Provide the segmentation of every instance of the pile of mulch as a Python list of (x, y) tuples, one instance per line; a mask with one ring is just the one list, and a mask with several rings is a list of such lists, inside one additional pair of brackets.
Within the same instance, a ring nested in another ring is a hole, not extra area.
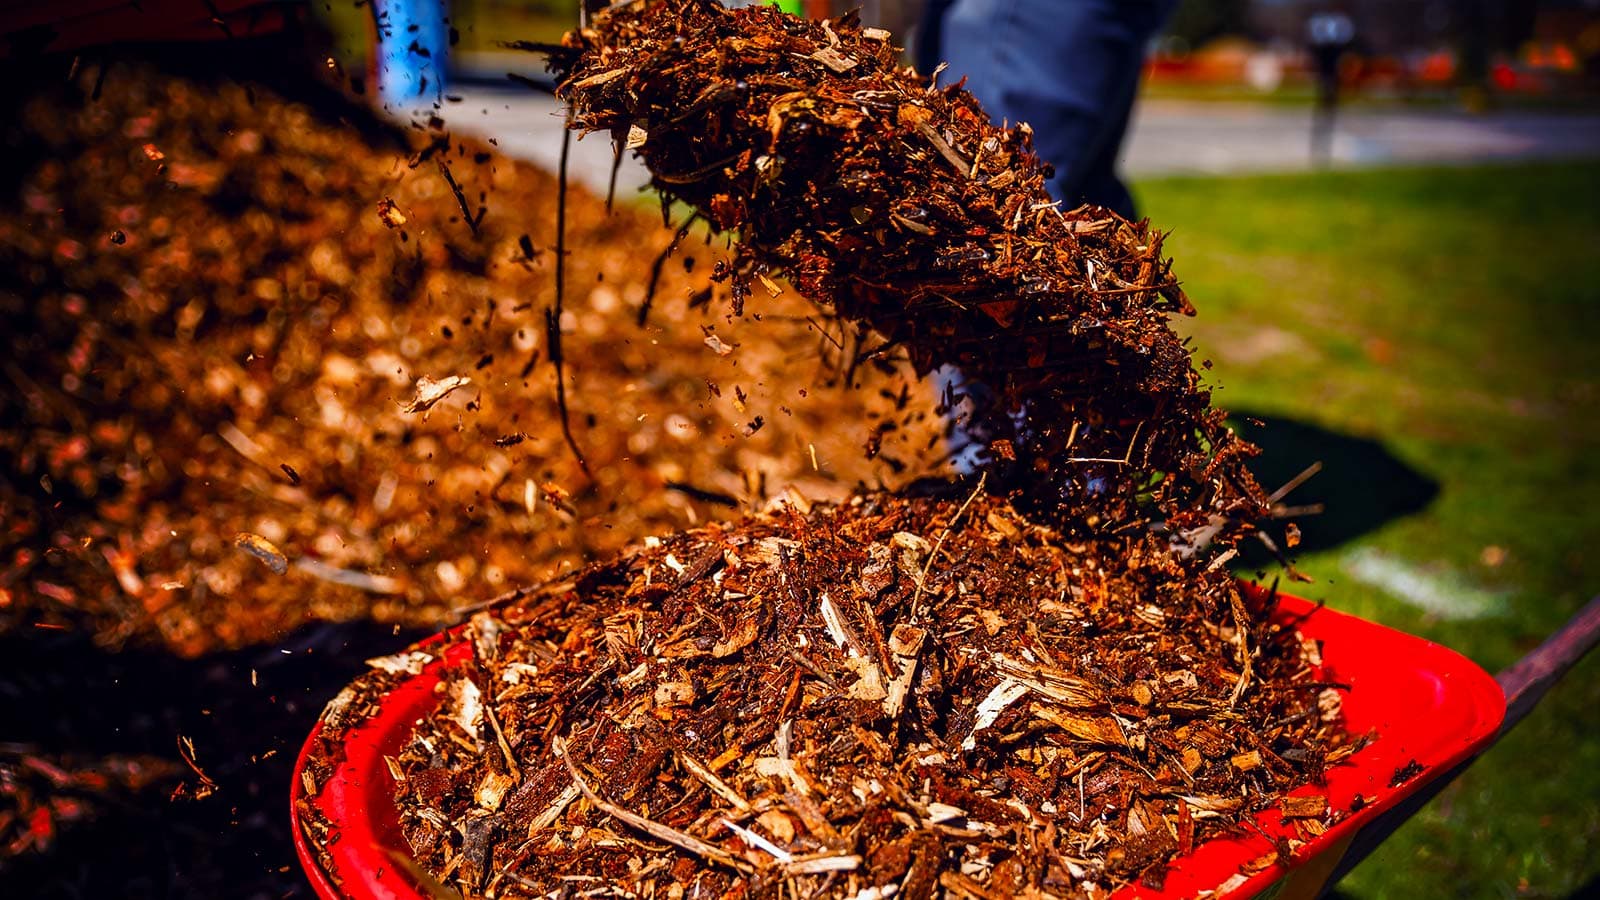
[[(304, 889), (283, 810), (293, 756), (321, 706), (373, 656), (393, 651), (473, 605), (611, 553), (647, 535), (734, 516), (778, 496), (839, 497), (858, 484), (904, 483), (927, 471), (944, 453), (931, 393), (883, 355), (851, 363), (861, 338), (791, 294), (743, 320), (730, 317), (703, 277), (727, 250), (695, 231), (664, 266), (643, 325), (639, 318), (667, 243), (651, 211), (569, 189), (564, 336), (572, 423), (593, 477), (586, 476), (562, 441), (543, 315), (553, 305), (556, 178), (428, 125), (403, 131), (376, 120), (347, 98), (284, 70), (282, 58), (233, 44), (145, 61), (86, 62), (72, 81), (30, 68), (31, 85), (6, 99), (0, 226), (0, 567), (0, 719), (11, 724), (0, 753), (0, 872), (26, 896), (284, 896)], [(409, 412), (422, 378), (471, 380), (424, 410)], [(438, 163), (464, 191), (476, 235)]]
[[(1160, 887), (1168, 860), (1274, 806), (1298, 828), (1285, 853), (1338, 818), (1320, 795), (1287, 797), (1354, 750), (1315, 645), (1289, 626), (1264, 624), (1271, 601), (1250, 608), (1227, 572), (1185, 566), (1156, 538), (1079, 542), (1026, 520), (1010, 504), (976, 492), (965, 501), (880, 494), (675, 535), (541, 591), (504, 612), (478, 614), (460, 637), (472, 646), (470, 660), (446, 670), (439, 712), (422, 721), (393, 764), (406, 837), (424, 867), (468, 897), (541, 897), (561, 887), (634, 896), (1099, 896), (1131, 882)], [(375, 684), (418, 660), (404, 654), (379, 662)], [(323, 735), (337, 735), (349, 708), (334, 704)]]
[(697, 230), (664, 267), (656, 262), (671, 240), (649, 212), (569, 189), (565, 309), (560, 322), (572, 429), (591, 475), (563, 444), (545, 316), (554, 305), (557, 185), (553, 176), (423, 122), (404, 132), (369, 121), (357, 106), (281, 94), (257, 80), (227, 78), (226, 48), (207, 70), (179, 75), (138, 61), (84, 66), (75, 79), (33, 87), (4, 126), (9, 166), (0, 217), (0, 549), (0, 630), (89, 629), (105, 647), (154, 643), (186, 657), (275, 639), (309, 621), (358, 619), (436, 627), (469, 605), (612, 553), (641, 538), (756, 509), (791, 488), (811, 497), (840, 497), (857, 484), (903, 483), (928, 470), (944, 452), (932, 396), (886, 353), (858, 360), (861, 338), (789, 293), (741, 320), (705, 280), (727, 251)]

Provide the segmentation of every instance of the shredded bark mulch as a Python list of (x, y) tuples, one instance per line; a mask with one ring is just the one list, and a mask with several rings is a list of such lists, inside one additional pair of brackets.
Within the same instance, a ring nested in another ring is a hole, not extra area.
[[(1159, 887), (1169, 859), (1281, 802), (1295, 807), (1302, 840), (1333, 821), (1320, 798), (1283, 800), (1356, 748), (1340, 724), (1338, 693), (1323, 675), (1318, 648), (1289, 627), (1264, 624), (1271, 604), (1248, 607), (1231, 575), (1183, 564), (1156, 538), (1079, 542), (1026, 520), (1006, 502), (975, 493), (966, 501), (877, 494), (678, 535), (545, 588), (503, 612), (480, 612), (465, 631), (472, 659), (446, 671), (439, 711), (421, 723), (394, 765), (406, 836), (424, 866), (467, 896), (541, 896), (564, 887), (630, 896), (1064, 896), (1098, 896), (1133, 881)], [(399, 672), (406, 653), (378, 663)]]

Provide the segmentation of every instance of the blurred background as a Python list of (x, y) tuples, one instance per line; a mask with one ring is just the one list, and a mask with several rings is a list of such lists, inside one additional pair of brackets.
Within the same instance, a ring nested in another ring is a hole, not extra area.
[[(1185, 322), (1223, 405), (1265, 450), (1259, 471), (1270, 488), (1318, 461), (1323, 471), (1287, 499), (1305, 511), (1297, 564), (1315, 579), (1301, 594), (1454, 647), (1492, 672), (1511, 664), (1600, 589), (1600, 89), (1600, 0), (1183, 0), (1151, 48), (1122, 163), (1143, 214), (1173, 235), (1165, 246), (1201, 315)], [(306, 896), (285, 832), (287, 761), (323, 702), (371, 656), (422, 633), (391, 628), (404, 617), (315, 608), (301, 620), (345, 623), (178, 647), (171, 635), (89, 640), (61, 598), (38, 597), (26, 539), (14, 538), (0, 562), (0, 723), (0, 876), (27, 896), (172, 896)], [(1600, 659), (1581, 664), (1518, 731), (1494, 748), (1340, 886), (1347, 898), (1600, 897)], [(318, 51), (303, 62), (368, 86), (351, 105), (375, 104), (406, 131), (474, 137), (497, 153), (554, 170), (562, 124), (539, 58), (508, 43), (554, 41), (577, 21), (573, 3), (455, 0), (443, 16), (427, 82), (410, 95), (378, 97), (375, 6), (343, 0), (317, 0), (309, 10)], [(173, 777), (189, 778), (175, 737), (194, 734), (221, 765), (215, 797), (169, 799)], [(574, 144), (573, 177), (603, 196), (612, 178), (612, 149), (594, 138)], [(919, 3), (866, 0), (862, 16), (916, 43)], [(652, 209), (642, 170), (626, 162), (618, 176), (619, 207)], [(57, 80), (86, 79), (74, 49), (38, 41)], [(13, 488), (38, 494), (38, 475), (15, 447), (0, 455)], [(17, 223), (43, 207), (17, 176), (0, 214)], [(378, 178), (350, 200), (363, 222), (391, 183)], [(1318, 36), (1333, 35), (1335, 83), (1319, 80)], [(199, 66), (191, 54), (155, 49), (156, 71)], [(6, 145), (13, 152), (43, 126), (14, 118)], [(805, 1), (808, 15), (832, 14), (855, 4)], [(273, 81), (259, 69), (229, 75), (247, 88)], [(517, 195), (534, 208), (549, 179)], [(630, 246), (620, 238), (609, 258), (625, 266)], [(156, 814), (139, 792), (156, 783)], [(21, 266), (21, 237), (3, 259)], [(130, 124), (131, 147), (153, 146)], [(466, 265), (457, 249), (438, 268)]]
[[(1570, 106), (1593, 101), (1600, 86), (1600, 4), (1588, 0), (1378, 0), (1181, 0), (1151, 52), (1146, 90), (1149, 96), (1305, 102), (1314, 96), (1315, 67), (1308, 51), (1307, 25), (1316, 15), (1343, 14), (1352, 21), (1356, 31), (1339, 73), (1346, 89), (1367, 102), (1437, 105), (1462, 100), (1479, 106), (1490, 99), (1545, 106)], [(554, 40), (575, 21), (575, 3), (558, 0), (453, 0), (447, 14), (460, 35), (453, 52), (455, 71), (476, 72), (487, 68), (511, 33), (523, 40)], [(813, 17), (860, 9), (864, 20), (887, 27), (907, 44), (915, 42), (923, 5), (919, 0), (870, 0), (851, 4), (838, 0), (791, 0)], [(347, 62), (366, 59), (371, 6), (320, 2), (313, 7), (339, 34), (338, 51)]]

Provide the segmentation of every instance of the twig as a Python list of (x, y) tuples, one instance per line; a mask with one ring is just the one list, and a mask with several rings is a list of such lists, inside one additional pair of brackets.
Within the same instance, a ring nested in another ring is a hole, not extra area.
[(837, 339), (832, 336), (827, 329), (812, 316), (808, 315), (804, 319), (819, 331), (826, 340), (834, 345), (842, 353), (845, 349), (844, 345)]
[(927, 576), (932, 565), (954, 525), (958, 522), (985, 487), (988, 471), (984, 470), (981, 474), (974, 489), (960, 507), (954, 517), (944, 526), (920, 572), (917, 581), (917, 587), (912, 600), (909, 621), (915, 621), (920, 611), (920, 601), (925, 591)]
[(204, 797), (217, 790), (218, 785), (210, 776), (201, 769), (197, 762), (192, 740), (180, 735), (177, 740), (181, 759), (194, 773), (200, 780), (201, 786), (196, 792), (197, 796)]
[(751, 829), (741, 826), (726, 818), (722, 818), (720, 823), (736, 834), (748, 844), (762, 850), (771, 856), (776, 862), (784, 864), (792, 862), (793, 856), (786, 850)]
[(529, 830), (530, 835), (537, 834), (552, 826), (571, 802), (581, 795), (581, 790), (575, 780), (561, 791), (546, 809), (530, 823)]
[(790, 658), (814, 675), (832, 690), (838, 690), (838, 686), (834, 679), (797, 649), (790, 646), (787, 651)]
[(639, 310), (636, 323), (640, 328), (645, 325), (657, 291), (666, 260), (677, 250), (682, 241), (687, 235), (692, 225), (699, 217), (699, 213), (691, 213), (675, 233), (674, 237), (653, 263), (644, 301)]
[[(539, 81), (514, 72), (506, 72), (507, 79), (515, 83), (547, 95), (554, 95), (554, 85)], [(515, 49), (531, 49), (528, 47), (519, 47)]]
[[(796, 858), (782, 866), (782, 870), (786, 876), (828, 874), (830, 879), (835, 873), (856, 870), (861, 866), (862, 857), (852, 854), (838, 854), (826, 853), (816, 856)], [(827, 896), (826, 883), (823, 888), (813, 893), (814, 897)]]
[(404, 592), (406, 585), (402, 580), (391, 576), (377, 575), (336, 567), (308, 557), (301, 557), (292, 564), (294, 568), (313, 578), (378, 594), (399, 594)]
[(1323, 467), (1321, 460), (1313, 463), (1300, 473), (1294, 477), (1268, 496), (1268, 503), (1276, 503), (1315, 475), (1319, 473)]
[(1239, 554), (1236, 548), (1229, 548), (1212, 560), (1207, 567), (1207, 571), (1215, 571), (1221, 568)]
[(592, 473), (572, 431), (564, 377), (564, 358), (561, 341), (561, 320), (564, 308), (566, 250), (565, 246), (568, 173), (571, 137), (570, 111), (568, 127), (564, 128), (558, 170), (557, 237), (555, 272), (555, 298), (553, 307), (546, 310), (546, 328), (550, 357), (556, 372), (557, 382), (556, 386), (557, 402), (563, 436), (584, 474), (592, 479)]
[(1099, 289), (1092, 292), (1095, 296), (1111, 296), (1135, 294), (1160, 290), (1180, 286), (1182, 283), (1174, 280), (1145, 286), (1133, 286), (1124, 288), (1106, 289)]
[(463, 217), (475, 237), (478, 233), (478, 220), (470, 211), (468, 203), (463, 190), (454, 178), (451, 171), (442, 158), (436, 156), (435, 161), (438, 168), (451, 190), (461, 210)]
[(613, 141), (614, 157), (609, 177), (605, 207), (608, 216), (612, 213), (618, 175), (621, 167), (624, 152), (622, 143), (618, 141)]
[(742, 815), (750, 813), (753, 809), (747, 800), (705, 765), (686, 752), (680, 751), (676, 754), (681, 765), (689, 772), (704, 783), (711, 791), (724, 799)]
[(495, 734), (498, 746), (502, 753), (510, 774), (516, 781), (520, 782), (522, 778), (522, 773), (495, 711), (493, 701), (484, 703), (483, 710)]
[(1326, 508), (1324, 503), (1313, 503), (1304, 505), (1295, 506), (1273, 505), (1268, 516), (1275, 519), (1317, 515), (1323, 514)]
[(959, 174), (964, 176), (968, 175), (971, 165), (963, 158), (930, 126), (924, 122), (918, 121), (916, 125), (917, 130), (931, 143), (940, 154), (955, 170)]
[(1246, 623), (1248, 615), (1238, 591), (1230, 590), (1229, 594), (1230, 604), (1239, 640), (1239, 650), (1242, 662), (1241, 672), (1230, 697), (1229, 708), (1236, 707), (1248, 686), (1253, 673), (1253, 666), (1249, 644), (1249, 632)]
[(751, 867), (722, 849), (690, 835), (626, 810), (601, 798), (586, 782), (571, 757), (565, 741), (558, 737), (553, 743), (553, 751), (564, 762), (579, 790), (590, 803), (603, 812), (636, 829), (700, 857), (722, 864), (743, 872), (752, 872)]
[(530, 593), (534, 589), (526, 587), (518, 587), (486, 600), (464, 606), (454, 607), (451, 611), (453, 615), (462, 618), (469, 614), (500, 606), (519, 600)]

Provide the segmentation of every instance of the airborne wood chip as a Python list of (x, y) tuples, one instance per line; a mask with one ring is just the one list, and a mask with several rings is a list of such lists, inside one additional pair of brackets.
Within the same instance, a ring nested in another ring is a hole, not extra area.
[(284, 575), (288, 570), (288, 560), (277, 546), (262, 536), (253, 533), (241, 532), (235, 536), (234, 541), (236, 547), (258, 560), (275, 574)]
[(471, 383), (471, 378), (453, 375), (436, 381), (425, 376), (418, 378), (415, 386), (416, 396), (402, 407), (406, 413), (426, 412), (451, 393)]
[(392, 198), (385, 197), (377, 203), (377, 207), (379, 219), (387, 227), (393, 229), (405, 225), (409, 218), (400, 211), (398, 206)]

